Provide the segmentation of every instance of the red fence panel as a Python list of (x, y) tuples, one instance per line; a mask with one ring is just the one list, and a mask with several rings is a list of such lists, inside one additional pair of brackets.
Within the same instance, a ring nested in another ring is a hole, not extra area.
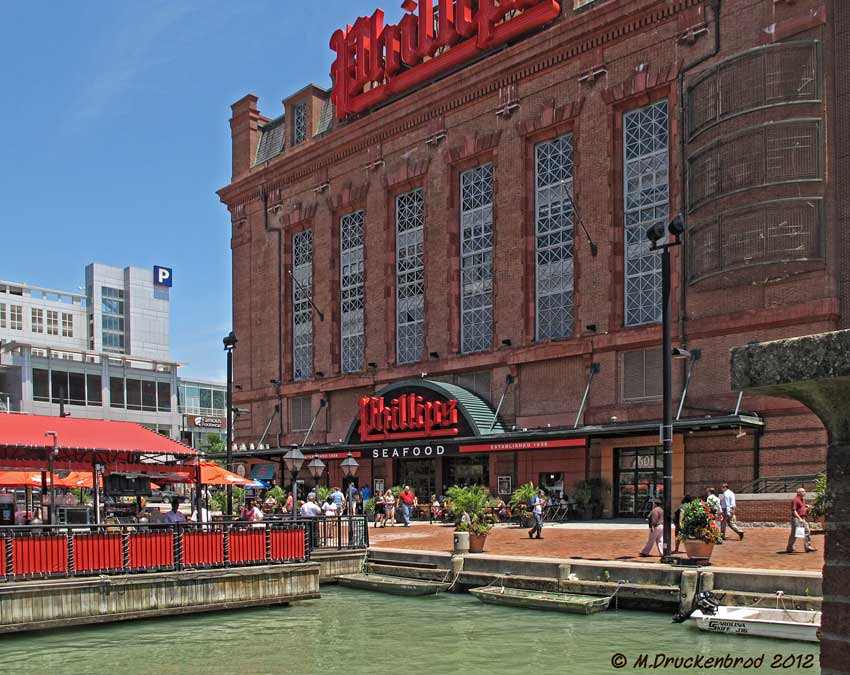
[(75, 572), (86, 572), (119, 570), (123, 569), (122, 552), (122, 534), (75, 534), (73, 541), (74, 565)]
[(240, 563), (245, 563), (262, 562), (266, 560), (265, 549), (265, 530), (257, 528), (244, 531), (231, 531), (229, 535), (229, 561), (231, 564)]
[(143, 570), (173, 568), (174, 564), (174, 535), (170, 532), (130, 532), (129, 537), (130, 570)]
[(304, 529), (299, 528), (295, 529), (283, 530), (271, 530), (271, 556), (273, 560), (282, 560), (301, 559), (305, 557), (305, 533)]
[(187, 566), (196, 565), (219, 565), (224, 563), (224, 536), (222, 532), (187, 532), (183, 532), (183, 564)]
[(0, 577), (6, 577), (6, 539), (0, 537)]
[(13, 542), (13, 551), (14, 567), (12, 571), (15, 575), (25, 576), (32, 575), (66, 574), (68, 570), (68, 561), (67, 540), (66, 536), (32, 536), (14, 537)]

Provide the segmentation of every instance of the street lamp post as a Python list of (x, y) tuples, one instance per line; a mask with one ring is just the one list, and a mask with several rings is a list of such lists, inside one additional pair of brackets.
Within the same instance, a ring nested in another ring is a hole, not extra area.
[[(341, 464), (341, 469), (345, 478), (354, 478), (359, 467), (358, 463), (354, 458), (351, 452), (349, 451), (345, 460)], [(349, 502), (349, 515), (355, 515), (355, 506), (350, 499)]]
[[(657, 223), (647, 230), (647, 236), (651, 243), (651, 251), (661, 250), (662, 266), (662, 366), (663, 388), (663, 416), (661, 428), (661, 435), (663, 447), (663, 484), (664, 492), (663, 507), (664, 511), (663, 528), (663, 551), (662, 562), (670, 562), (672, 558), (671, 553), (672, 481), (672, 447), (673, 435), (672, 412), (672, 362), (673, 356), (671, 326), (671, 280), (670, 247), (681, 245), (681, 236), (684, 231), (684, 220), (680, 214), (665, 228), (662, 223)], [(665, 229), (669, 232), (670, 237), (666, 238)]]
[(319, 482), (320, 477), (323, 475), (326, 467), (325, 463), (319, 458), (318, 454), (314, 454), (313, 459), (308, 464), (308, 468), (314, 480), (315, 489), (318, 490)]
[[(223, 340), (224, 349), (226, 353), (226, 453), (226, 467), (228, 471), (233, 471), (233, 466), (232, 450), (233, 438), (233, 352), (238, 340), (232, 330)], [(226, 501), (227, 513), (229, 517), (233, 516), (232, 486), (229, 483), (226, 487)]]
[[(44, 435), (52, 437), (52, 449), (48, 451), (48, 468), (50, 476), (50, 490), (49, 522), (52, 526), (56, 524), (55, 480), (54, 471), (54, 459), (58, 451), (58, 436), (56, 432), (52, 431), (47, 431)], [(97, 485), (95, 482), (95, 489), (97, 489)]]
[(286, 468), (290, 474), (291, 478), (292, 504), (292, 515), (291, 517), (294, 522), (297, 518), (298, 513), (297, 502), (297, 476), (303, 465), (305, 458), (297, 446), (292, 446), (284, 457), (284, 461)]

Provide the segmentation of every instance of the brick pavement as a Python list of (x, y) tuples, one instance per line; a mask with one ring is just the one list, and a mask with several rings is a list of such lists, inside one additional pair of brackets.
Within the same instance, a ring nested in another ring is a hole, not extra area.
[[(646, 539), (646, 529), (614, 526), (607, 530), (601, 523), (586, 528), (574, 527), (567, 528), (544, 527), (543, 540), (529, 540), (526, 530), (511, 526), (495, 528), (488, 537), (484, 552), (501, 555), (532, 556), (597, 560), (658, 561), (659, 557), (641, 558), (637, 556)], [(715, 566), (803, 571), (821, 571), (823, 566), (823, 536), (815, 536), (813, 542), (818, 551), (811, 553), (784, 554), (789, 529), (783, 528), (746, 528), (743, 542), (734, 535), (722, 545), (716, 546), (711, 561)], [(383, 529), (370, 528), (370, 542), (373, 547), (381, 547), (439, 551), (451, 551), (453, 547), (453, 528), (449, 526), (418, 524), (408, 529), (398, 527)]]

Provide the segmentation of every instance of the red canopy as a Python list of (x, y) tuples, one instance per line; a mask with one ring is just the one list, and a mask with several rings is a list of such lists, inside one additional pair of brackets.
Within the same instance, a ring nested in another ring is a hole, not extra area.
[(53, 449), (53, 439), (47, 432), (56, 432), (57, 452), (54, 458), (57, 470), (73, 470), (90, 471), (94, 462), (105, 465), (108, 472), (141, 473), (151, 474), (185, 472), (187, 467), (178, 465), (198, 454), (193, 449), (134, 423), (118, 421), (110, 421), (17, 414), (0, 415), (0, 468), (43, 469), (47, 464), (47, 452)]

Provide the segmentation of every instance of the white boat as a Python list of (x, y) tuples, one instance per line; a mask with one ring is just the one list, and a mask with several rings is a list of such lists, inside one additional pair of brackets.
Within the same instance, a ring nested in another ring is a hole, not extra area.
[(821, 612), (810, 610), (767, 609), (752, 607), (718, 606), (715, 614), (704, 613), (701, 609), (694, 611), (690, 618), (694, 620), (699, 629), (706, 631), (736, 635), (750, 635), (782, 639), (812, 642), (820, 641)]

